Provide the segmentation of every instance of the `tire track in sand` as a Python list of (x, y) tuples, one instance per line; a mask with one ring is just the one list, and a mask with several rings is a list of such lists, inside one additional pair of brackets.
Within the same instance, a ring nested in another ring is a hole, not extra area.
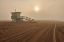
[[(31, 38), (28, 42), (36, 42), (38, 38), (42, 35), (43, 31), (44, 33), (46, 29), (50, 26), (51, 26), (52, 22), (50, 25), (40, 31)], [(23, 42), (25, 42), (24, 40)], [(28, 38), (29, 38), (29, 37), (28, 36)], [(27, 40), (27, 39), (26, 38), (26, 40)]]

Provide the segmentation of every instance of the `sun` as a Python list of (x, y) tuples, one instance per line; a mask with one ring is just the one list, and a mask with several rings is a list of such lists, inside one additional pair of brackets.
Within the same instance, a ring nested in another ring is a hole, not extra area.
[(35, 11), (38, 11), (40, 9), (37, 7), (35, 7)]

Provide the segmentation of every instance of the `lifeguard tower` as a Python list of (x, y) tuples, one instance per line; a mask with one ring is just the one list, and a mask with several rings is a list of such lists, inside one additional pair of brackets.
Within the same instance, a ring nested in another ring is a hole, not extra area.
[(11, 12), (12, 16), (11, 17), (12, 21), (20, 21), (21, 20), (20, 15), (22, 12), (16, 12), (16, 9), (15, 12)]
[(29, 18), (25, 16), (21, 16), (19, 15), (23, 12), (16, 12), (16, 9), (15, 12), (11, 12), (12, 16), (11, 15), (12, 22), (17, 21), (15, 22), (19, 21), (23, 21), (23, 19), (31, 22), (35, 20), (30, 18)]

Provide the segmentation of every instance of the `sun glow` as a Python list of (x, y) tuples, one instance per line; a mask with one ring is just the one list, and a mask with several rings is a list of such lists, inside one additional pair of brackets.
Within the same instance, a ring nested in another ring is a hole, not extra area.
[(40, 9), (37, 7), (35, 7), (35, 11), (38, 11)]

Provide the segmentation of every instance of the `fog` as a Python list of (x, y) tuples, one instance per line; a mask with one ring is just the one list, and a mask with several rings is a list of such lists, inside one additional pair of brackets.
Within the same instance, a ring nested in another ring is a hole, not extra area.
[[(0, 20), (11, 20), (11, 12), (14, 12), (16, 8), (16, 10), (22, 12), (21, 15), (22, 17), (22, 15), (25, 16), (30, 17), (36, 20), (59, 20), (64, 21), (64, 0), (0, 0)], [(40, 10), (36, 11), (34, 9), (36, 6), (40, 8), (38, 9)]]

